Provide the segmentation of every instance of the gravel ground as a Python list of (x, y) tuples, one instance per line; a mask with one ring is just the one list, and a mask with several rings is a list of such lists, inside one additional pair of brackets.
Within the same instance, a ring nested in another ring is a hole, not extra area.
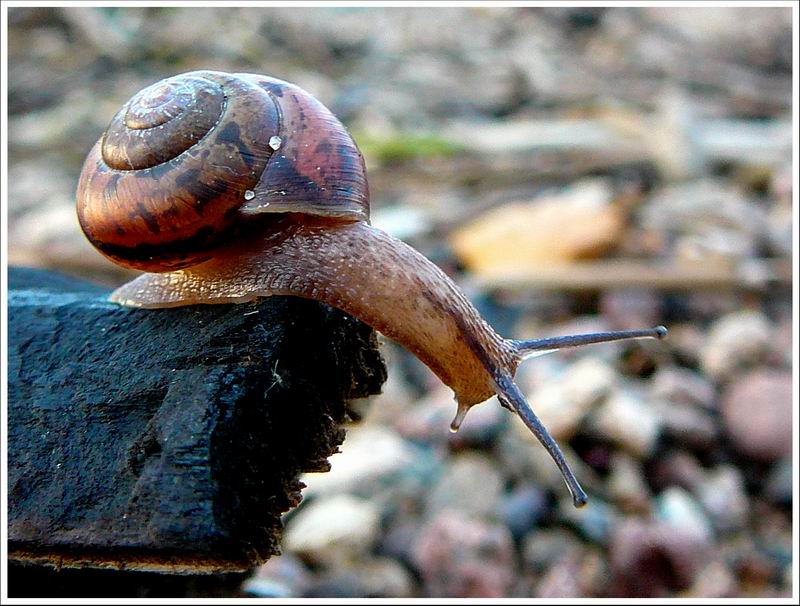
[(667, 324), (671, 335), (664, 341), (600, 346), (534, 358), (521, 368), (518, 382), (566, 452), (590, 495), (590, 506), (576, 511), (553, 465), (519, 420), (490, 400), (472, 411), (457, 435), (447, 430), (455, 408), (451, 393), (421, 364), (390, 341), (383, 345), (391, 373), (382, 395), (359, 404), (364, 412), (326, 474), (308, 474), (303, 504), (287, 514), (283, 553), (255, 571), (234, 595), (297, 597), (792, 597), (792, 365), (792, 231), (791, 10), (787, 8), (604, 8), (317, 9), (15, 8), (9, 9), (9, 262), (46, 266), (115, 286), (131, 276), (98, 256), (81, 235), (74, 214), (74, 192), (83, 159), (120, 105), (139, 89), (163, 77), (199, 68), (264, 73), (298, 83), (320, 98), (345, 122), (367, 157), (374, 223), (409, 242), (448, 271), (501, 333), (518, 338)]

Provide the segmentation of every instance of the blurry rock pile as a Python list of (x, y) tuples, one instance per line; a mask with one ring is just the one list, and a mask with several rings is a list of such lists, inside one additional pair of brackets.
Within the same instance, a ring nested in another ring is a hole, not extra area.
[(792, 256), (791, 10), (778, 8), (458, 9), (14, 9), (9, 12), (9, 254), (11, 263), (44, 265), (115, 284), (127, 277), (89, 248), (75, 221), (73, 194), (83, 158), (120, 105), (143, 86), (175, 73), (204, 68), (265, 73), (296, 82), (317, 96), (346, 122), (367, 157), (374, 223), (416, 246), (453, 276), (501, 334), (519, 339), (667, 324), (671, 333), (665, 342), (599, 345), (535, 358), (523, 364), (517, 378), (532, 405), (562, 446), (591, 498), (588, 507), (575, 511), (553, 463), (522, 424), (493, 400), (473, 409), (457, 435), (447, 430), (455, 409), (452, 393), (412, 357), (389, 342), (384, 346), (391, 375), (380, 398), (353, 404), (362, 412), (327, 474), (307, 474), (303, 504), (287, 515), (283, 554), (259, 568), (241, 589), (243, 595), (329, 597), (791, 596), (792, 557)]
[[(390, 378), (383, 395), (374, 401), (364, 420), (350, 428), (341, 454), (333, 456), (331, 472), (306, 475), (305, 503), (288, 517), (283, 556), (268, 562), (244, 588), (255, 595), (545, 597), (578, 596), (779, 596), (789, 591), (791, 558), (791, 376), (788, 345), (781, 342), (781, 328), (756, 311), (725, 314), (704, 330), (676, 323), (670, 342), (603, 347), (533, 359), (522, 368), (520, 378), (535, 409), (562, 445), (591, 496), (588, 507), (576, 511), (552, 462), (522, 424), (493, 400), (471, 411), (459, 433), (450, 435), (447, 428), (455, 409), (451, 393), (428, 376), (425, 396), (415, 397), (401, 368), (414, 360), (392, 348)], [(554, 333), (608, 326), (595, 316), (552, 327)]]

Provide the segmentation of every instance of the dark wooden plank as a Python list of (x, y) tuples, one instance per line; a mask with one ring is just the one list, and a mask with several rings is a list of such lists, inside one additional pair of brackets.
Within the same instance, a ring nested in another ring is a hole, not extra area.
[(347, 400), (378, 392), (386, 374), (373, 330), (348, 316), (316, 302), (277, 296), (248, 304), (181, 307), (167, 310), (134, 310), (107, 303), (104, 289), (38, 270), (9, 268), (9, 433), (8, 438), (9, 548), (11, 560), (66, 566), (87, 566), (190, 573), (240, 571), (268, 558), (278, 547), (281, 513), (298, 503), (301, 471), (326, 469), (327, 459), (342, 441)]

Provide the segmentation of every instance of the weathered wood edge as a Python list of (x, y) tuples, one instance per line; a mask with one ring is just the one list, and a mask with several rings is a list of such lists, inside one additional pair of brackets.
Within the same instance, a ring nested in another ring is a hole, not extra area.
[[(154, 311), (124, 309), (106, 302), (104, 290), (40, 271), (9, 268), (9, 559), (58, 567), (96, 567), (192, 574), (243, 571), (279, 552), (280, 514), (300, 502), (300, 472), (327, 469), (327, 458), (343, 440), (348, 400), (379, 392), (386, 374), (374, 331), (347, 315), (315, 302), (278, 296), (251, 304), (189, 307)], [(114, 425), (128, 428), (128, 442), (107, 429)], [(100, 445), (91, 452), (93, 431)], [(188, 473), (195, 483), (180, 481)]]

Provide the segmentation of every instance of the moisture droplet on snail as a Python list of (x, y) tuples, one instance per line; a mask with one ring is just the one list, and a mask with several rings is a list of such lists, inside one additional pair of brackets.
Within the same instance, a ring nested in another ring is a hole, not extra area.
[(262, 75), (196, 71), (163, 80), (134, 95), (122, 108), (86, 158), (77, 190), (77, 215), (86, 237), (104, 255), (118, 264), (147, 272), (113, 292), (110, 300), (129, 307), (154, 308), (216, 303), (239, 303), (270, 295), (291, 295), (318, 300), (356, 317), (410, 350), (454, 391), (458, 409), (450, 429), (457, 430), (470, 408), (496, 395), (503, 406), (516, 412), (553, 458), (565, 480), (576, 506), (585, 504), (587, 498), (553, 438), (536, 416), (513, 379), (519, 362), (529, 356), (566, 347), (631, 338), (663, 338), (666, 328), (570, 336), (524, 341), (505, 339), (496, 333), (448, 276), (413, 248), (370, 225), (368, 184), (362, 154), (344, 127), (324, 105), (298, 86)]

